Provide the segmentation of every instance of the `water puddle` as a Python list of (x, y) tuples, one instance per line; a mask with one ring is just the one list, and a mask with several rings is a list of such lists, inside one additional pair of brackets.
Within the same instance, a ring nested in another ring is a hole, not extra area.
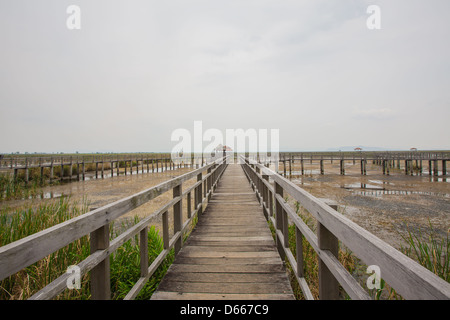
[(352, 193), (353, 194), (359, 195), (368, 196), (380, 197), (386, 195), (426, 195), (437, 196), (441, 197), (450, 198), (450, 194), (433, 192), (419, 191), (397, 190), (355, 190), (349, 189)]
[(385, 188), (377, 185), (375, 185), (364, 183), (351, 183), (353, 184), (348, 184), (342, 185), (339, 187), (346, 189), (360, 189), (377, 190), (385, 190)]

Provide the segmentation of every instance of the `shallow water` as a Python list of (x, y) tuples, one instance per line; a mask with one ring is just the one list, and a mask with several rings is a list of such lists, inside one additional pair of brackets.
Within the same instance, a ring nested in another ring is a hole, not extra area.
[[(445, 235), (450, 228), (450, 190), (449, 179), (445, 177), (430, 176), (424, 173), (420, 175), (405, 175), (403, 170), (390, 169), (390, 175), (383, 175), (381, 167), (371, 164), (367, 164), (367, 175), (360, 175), (360, 164), (345, 163), (345, 175), (339, 175), (339, 162), (324, 164), (325, 175), (310, 173), (319, 167), (319, 163), (305, 166), (305, 175), (296, 176), (291, 178), (292, 181), (318, 198), (330, 199), (340, 204), (339, 211), (353, 221), (396, 248), (404, 244), (403, 240), (400, 235), (406, 231), (406, 224), (414, 229), (428, 230), (430, 221), (438, 234)], [(295, 171), (299, 168), (294, 167)]]

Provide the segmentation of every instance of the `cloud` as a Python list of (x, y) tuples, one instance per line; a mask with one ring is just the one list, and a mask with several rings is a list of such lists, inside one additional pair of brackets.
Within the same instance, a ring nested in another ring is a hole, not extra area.
[[(207, 128), (280, 128), (281, 144), (293, 148), (325, 148), (352, 144), (355, 127), (364, 129), (368, 134), (355, 143), (380, 145), (378, 141), (388, 136), (394, 145), (411, 144), (392, 132), (408, 132), (408, 138), (445, 146), (450, 96), (450, 44), (442, 39), (450, 38), (450, 1), (376, 0), (381, 8), (382, 30), (367, 30), (367, 8), (373, 0), (325, 0), (240, 0), (218, 1), (196, 0), (149, 1), (137, 0), (126, 2), (115, 0), (77, 1), (82, 11), (81, 31), (70, 31), (65, 27), (67, 2), (23, 0), (0, 2), (0, 38), (2, 42), (0, 53), (0, 136), (9, 136), (10, 132), (20, 131), (21, 135), (1, 142), (0, 151), (31, 151), (37, 144), (42, 151), (72, 151), (78, 145), (68, 142), (67, 136), (80, 131), (86, 133), (86, 143), (95, 139), (92, 149), (96, 146), (117, 150), (171, 150), (170, 132), (178, 127), (191, 128), (194, 120), (202, 120)], [(382, 124), (386, 124), (382, 133), (374, 137), (370, 134)], [(419, 133), (413, 130), (419, 125), (425, 129)]]
[(376, 120), (389, 119), (396, 115), (396, 114), (392, 109), (388, 108), (381, 108), (361, 109), (355, 108), (357, 109), (354, 109), (352, 114), (354, 118), (361, 119), (374, 119)]

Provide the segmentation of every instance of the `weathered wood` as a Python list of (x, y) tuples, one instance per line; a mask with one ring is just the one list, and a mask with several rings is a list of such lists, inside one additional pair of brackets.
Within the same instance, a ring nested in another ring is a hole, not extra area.
[(143, 277), (147, 276), (148, 272), (148, 257), (149, 259), (148, 250), (148, 227), (145, 227), (140, 233), (140, 265), (141, 277)]
[(231, 294), (225, 293), (227, 294), (195, 293), (189, 293), (167, 292), (159, 291), (152, 296), (152, 300), (294, 300), (293, 294), (243, 294), (241, 293)]
[(196, 176), (211, 165), (197, 169), (168, 181), (102, 207), (39, 232), (4, 246), (0, 247), (0, 280), (47, 256), (57, 250), (103, 226), (133, 209), (149, 201), (180, 184)]
[[(183, 224), (182, 219), (182, 205), (181, 200), (175, 204), (173, 208), (173, 212), (174, 218), (173, 217), (174, 225), (174, 232), (180, 232)], [(182, 187), (181, 182), (180, 184), (173, 188), (173, 196), (174, 198), (179, 197), (182, 193)], [(182, 239), (180, 238), (175, 244), (175, 254), (176, 254), (180, 251), (182, 244)]]
[[(321, 300), (337, 300), (339, 297), (339, 284), (326, 264), (319, 257), (319, 296)], [(338, 256), (338, 240), (324, 225), (319, 222), (317, 226), (317, 231), (318, 243), (319, 249), (323, 250), (327, 250), (336, 257)]]
[[(110, 288), (110, 263), (109, 256), (103, 260), (91, 270), (91, 299), (96, 300), (109, 300), (111, 295)], [(91, 254), (95, 253), (98, 250), (103, 250), (109, 248), (109, 224), (107, 224), (92, 232), (90, 236), (90, 246)]]
[(226, 294), (249, 294), (245, 297), (250, 297), (255, 294), (262, 294), (265, 298), (269, 294), (279, 294), (283, 297), (293, 298), (286, 272), (276, 248), (261, 207), (257, 203), (256, 198), (250, 187), (240, 166), (236, 165), (229, 165), (226, 172), (221, 179), (198, 223), (157, 289), (152, 299), (184, 295), (193, 298), (198, 297), (209, 299)]
[[(375, 236), (328, 206), (322, 201), (313, 196), (290, 181), (268, 169), (261, 166), (264, 174), (269, 174), (276, 184), (277, 184), (311, 213), (318, 222), (324, 226), (336, 237), (345, 244), (348, 248), (368, 265), (378, 265), (382, 271), (382, 277), (406, 299), (450, 299), (450, 284), (445, 281)], [(302, 230), (304, 235), (312, 238), (309, 234)]]

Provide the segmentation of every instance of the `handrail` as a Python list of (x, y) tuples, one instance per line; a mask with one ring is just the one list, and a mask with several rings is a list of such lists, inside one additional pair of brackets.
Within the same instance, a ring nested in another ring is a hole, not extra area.
[[(338, 297), (338, 282), (342, 286), (352, 299), (368, 299), (369, 297), (365, 291), (337, 260), (338, 244), (339, 240), (366, 264), (379, 266), (382, 278), (406, 299), (450, 299), (450, 284), (419, 264), (333, 209), (323, 201), (315, 197), (290, 181), (266, 167), (252, 160), (245, 158), (242, 165), (246, 174), (252, 185), (263, 208), (266, 218), (271, 220), (276, 229), (277, 247), (282, 258), (287, 257), (295, 273), (300, 286), (306, 298), (313, 298), (303, 276), (303, 258), (300, 250), (301, 246), (297, 245), (297, 256), (294, 258), (289, 248), (288, 235), (288, 226), (289, 220), (296, 226), (296, 238), (297, 244), (301, 244), (301, 239), (303, 235), (319, 256), (319, 295), (321, 299), (333, 299)], [(317, 236), (312, 232), (283, 198), (285, 191), (310, 212), (317, 221)], [(273, 180), (273, 186), (268, 180)]]
[[(127, 300), (136, 297), (142, 287), (174, 246), (177, 254), (182, 244), (182, 236), (192, 219), (203, 211), (203, 207), (207, 202), (217, 183), (226, 168), (226, 157), (175, 178), (84, 214), (6, 245), (0, 248), (0, 280), (4, 279), (82, 237), (90, 234), (91, 240), (91, 255), (78, 264), (81, 274), (91, 271), (91, 291), (93, 299), (109, 299), (109, 255), (127, 241), (139, 233), (142, 240), (146, 239), (148, 226), (153, 218), (163, 215), (163, 231), (164, 249), (151, 265), (147, 266), (148, 260), (142, 258), (146, 253), (145, 247), (148, 241), (141, 241), (141, 277), (137, 283), (126, 297)], [(114, 220), (169, 190), (173, 190), (173, 199), (144, 219), (124, 232), (109, 243), (109, 224)], [(29, 299), (49, 299), (63, 291), (66, 287), (66, 281), (69, 275), (64, 274), (36, 293)], [(168, 210), (173, 207), (174, 220), (174, 235), (169, 240), (168, 215)], [(183, 224), (181, 200), (186, 196), (188, 203), (188, 218)], [(197, 182), (182, 193), (182, 183), (197, 176)], [(191, 194), (194, 190), (194, 211), (191, 212)], [(202, 175), (204, 171), (208, 171), (206, 175)]]

